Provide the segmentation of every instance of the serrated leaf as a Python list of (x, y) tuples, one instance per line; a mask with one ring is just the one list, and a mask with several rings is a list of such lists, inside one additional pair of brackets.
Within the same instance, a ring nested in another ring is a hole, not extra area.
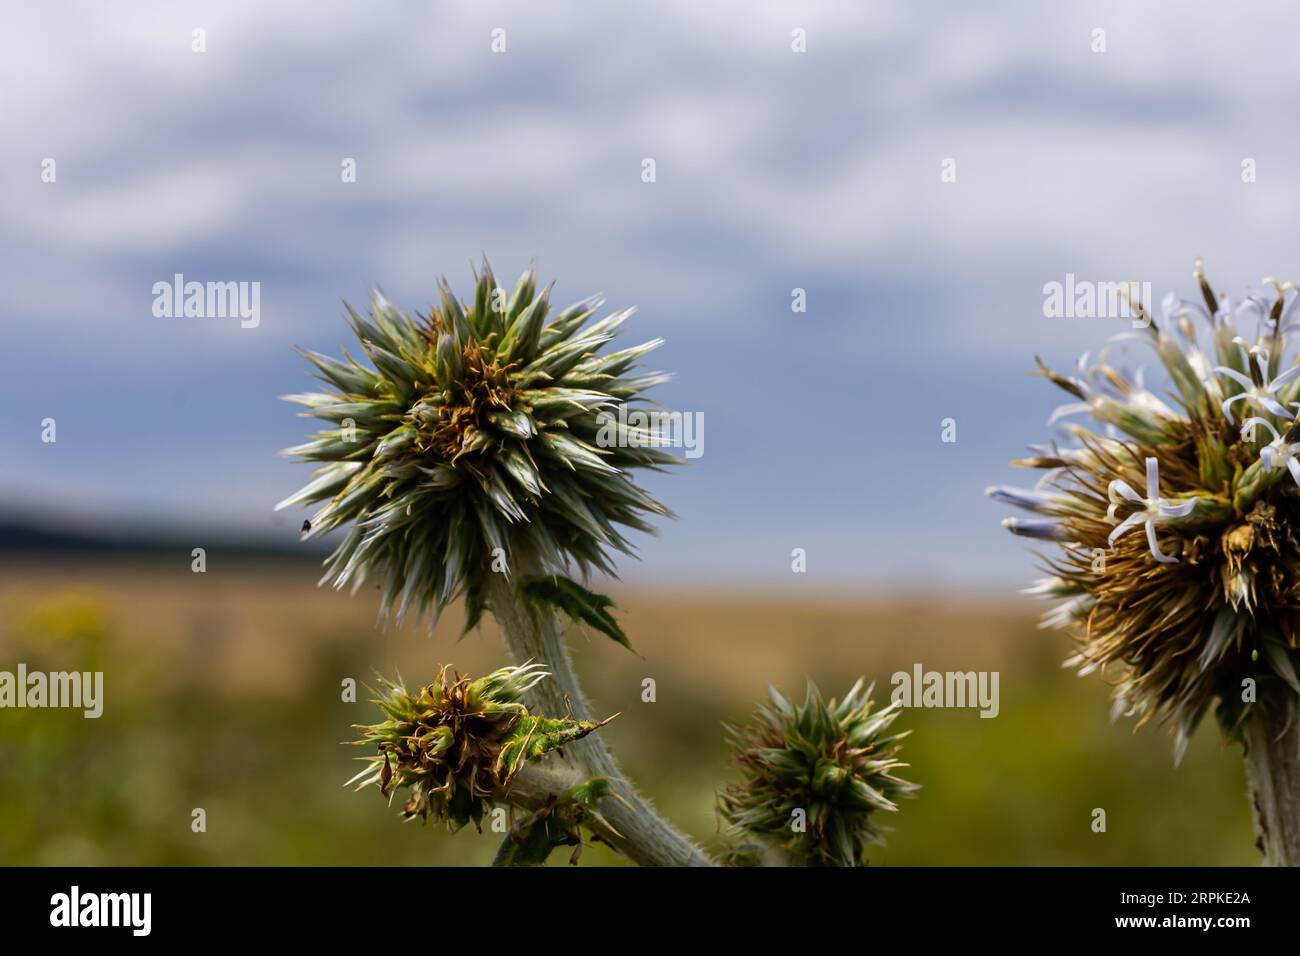
[(559, 609), (573, 620), (593, 627), (628, 649), (633, 650), (629, 639), (609, 610), (615, 605), (611, 598), (593, 592), (563, 576), (541, 576), (523, 579), (520, 585), (521, 592), (533, 601)]
[(472, 581), (467, 587), (465, 597), (465, 622), (461, 634), (462, 638), (479, 625), (485, 606), (484, 590), (478, 581)]
[(536, 759), (584, 737), (608, 723), (613, 717), (601, 722), (583, 721), (574, 719), (524, 715), (512, 727), (508, 738), (504, 741), (498, 759), (498, 769), (506, 780), (512, 777), (526, 761)]
[[(610, 778), (593, 777), (553, 797), (513, 827), (498, 851), (492, 866), (544, 866), (553, 850), (563, 846), (582, 847), (582, 828), (590, 828), (593, 822), (613, 832), (618, 833), (597, 809), (598, 802), (607, 796), (622, 800), (612, 789)], [(578, 850), (568, 860), (572, 864), (577, 862)]]

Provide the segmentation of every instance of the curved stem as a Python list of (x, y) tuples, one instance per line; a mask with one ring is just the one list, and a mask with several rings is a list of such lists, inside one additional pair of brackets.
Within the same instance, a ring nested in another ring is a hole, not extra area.
[[(616, 832), (600, 834), (603, 839), (640, 866), (708, 866), (714, 863), (695, 845), (656, 813), (647, 800), (636, 792), (622, 774), (599, 734), (593, 734), (566, 746), (563, 761), (555, 753), (547, 761), (568, 764), (568, 771), (552, 770), (554, 786), (561, 790), (594, 776), (611, 778), (614, 792), (601, 804), (601, 811)], [(544, 665), (554, 678), (540, 682), (530, 693), (529, 704), (539, 713), (560, 717), (571, 711), (577, 719), (596, 720), (578, 683), (557, 615), (548, 609), (530, 607), (519, 595), (512, 579), (503, 574), (491, 574), (486, 599), (511, 654), (518, 665), (532, 659)], [(529, 773), (512, 788), (523, 795), (537, 774)]]
[(1300, 696), (1284, 690), (1284, 699), (1260, 707), (1244, 728), (1244, 757), (1256, 834), (1256, 845), (1263, 855), (1263, 864), (1275, 866), (1300, 866)]

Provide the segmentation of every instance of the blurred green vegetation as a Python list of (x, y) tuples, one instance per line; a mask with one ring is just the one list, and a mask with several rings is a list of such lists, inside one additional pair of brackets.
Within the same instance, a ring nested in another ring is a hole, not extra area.
[[(491, 632), (456, 643), (457, 619), (434, 634), (373, 629), (373, 600), (315, 591), (310, 570), (271, 567), (205, 575), (152, 567), (75, 568), (59, 566), (7, 574), (0, 595), (0, 669), (105, 671), (105, 714), (89, 721), (78, 711), (0, 710), (0, 864), (465, 865), (490, 861), (498, 837), (400, 821), (375, 791), (352, 793), (341, 785), (353, 773), (350, 725), (374, 719), (363, 687), (356, 704), (342, 701), (341, 680), (399, 671), (412, 683), (431, 679), (442, 661), (473, 674), (504, 660)], [(795, 602), (777, 607), (743, 596), (708, 598), (618, 595), (638, 658), (596, 634), (572, 636), (591, 693), (605, 712), (623, 711), (605, 731), (630, 777), (674, 820), (709, 846), (720, 843), (712, 808), (714, 792), (732, 778), (719, 723), (745, 719), (769, 680), (797, 693), (807, 672), (830, 694), (841, 693), (860, 671), (878, 679), (877, 702), (889, 698), (888, 674), (921, 660), (928, 670), (999, 669), (1002, 712), (984, 720), (973, 710), (909, 711), (899, 722), (915, 730), (903, 752), (922, 791), (891, 822), (895, 831), (873, 861), (884, 865), (1247, 864), (1255, 862), (1239, 752), (1220, 743), (1212, 722), (1201, 728), (1181, 767), (1172, 767), (1170, 739), (1160, 731), (1108, 723), (1108, 689), (1096, 678), (1081, 680), (1060, 668), (1065, 639), (1036, 631), (1029, 607), (993, 614), (957, 603), (848, 602), (828, 608)], [(590, 847), (582, 863), (618, 863), (604, 848)], [(641, 702), (642, 679), (656, 679), (656, 703)], [(191, 832), (191, 810), (206, 810), (206, 833)], [(1106, 810), (1106, 833), (1092, 831), (1093, 808)]]

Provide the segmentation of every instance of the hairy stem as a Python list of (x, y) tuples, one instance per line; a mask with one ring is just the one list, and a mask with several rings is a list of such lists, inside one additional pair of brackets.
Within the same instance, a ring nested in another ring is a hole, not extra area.
[(1244, 757), (1256, 835), (1256, 846), (1261, 851), (1265, 866), (1300, 866), (1300, 696), (1285, 690), (1283, 699), (1260, 707), (1244, 728)]
[[(547, 759), (549, 782), (536, 767), (520, 774), (511, 790), (523, 800), (540, 779), (556, 788), (545, 792), (556, 793), (594, 776), (611, 778), (612, 792), (599, 808), (616, 832), (599, 832), (603, 839), (640, 866), (709, 866), (713, 862), (696, 846), (657, 814), (646, 799), (639, 795), (625, 779), (599, 734), (593, 734), (566, 746), (562, 761), (557, 753)], [(530, 692), (529, 704), (539, 713), (559, 717), (571, 711), (578, 720), (597, 720), (579, 686), (557, 616), (551, 610), (530, 606), (518, 593), (514, 577), (492, 573), (485, 600), (517, 665), (533, 659), (548, 668), (553, 679), (542, 681)]]

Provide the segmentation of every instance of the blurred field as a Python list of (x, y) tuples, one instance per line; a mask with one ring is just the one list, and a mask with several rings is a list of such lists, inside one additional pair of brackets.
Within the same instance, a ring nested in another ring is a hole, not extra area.
[[(363, 690), (356, 704), (341, 702), (341, 680), (400, 672), (411, 684), (430, 679), (442, 661), (473, 674), (505, 661), (489, 617), (482, 634), (455, 641), (461, 614), (453, 609), (432, 638), (419, 628), (377, 630), (373, 595), (318, 591), (310, 565), (242, 560), (233, 571), (211, 556), (207, 574), (193, 574), (187, 556), (170, 566), (116, 558), (6, 563), (0, 570), (0, 669), (104, 670), (106, 704), (98, 721), (67, 711), (0, 710), (0, 864), (475, 864), (489, 861), (497, 838), (402, 822), (376, 793), (344, 790), (357, 751), (338, 745), (375, 714)], [(873, 860), (881, 865), (1249, 864), (1255, 861), (1239, 753), (1222, 745), (1211, 722), (1202, 727), (1181, 768), (1172, 767), (1169, 738), (1161, 731), (1108, 724), (1108, 688), (1097, 678), (1081, 680), (1060, 669), (1066, 639), (1035, 630), (1032, 607), (900, 598), (803, 599), (665, 591), (652, 593), (615, 592), (638, 658), (599, 635), (572, 634), (587, 689), (601, 710), (623, 713), (605, 732), (634, 780), (677, 822), (707, 845), (719, 841), (712, 809), (714, 790), (731, 779), (719, 724), (745, 718), (770, 683), (798, 692), (807, 673), (829, 694), (841, 693), (859, 673), (878, 680), (877, 700), (889, 698), (889, 674), (920, 662), (929, 670), (1000, 670), (1001, 714), (981, 720), (974, 710), (912, 710), (899, 721), (916, 730), (904, 752), (923, 791), (893, 821), (896, 831)], [(657, 703), (639, 700), (643, 677), (657, 680)], [(207, 833), (191, 833), (191, 809), (207, 811)], [(600, 848), (588, 848), (583, 863), (618, 862)], [(1107, 812), (1107, 833), (1091, 832), (1092, 809)]]

